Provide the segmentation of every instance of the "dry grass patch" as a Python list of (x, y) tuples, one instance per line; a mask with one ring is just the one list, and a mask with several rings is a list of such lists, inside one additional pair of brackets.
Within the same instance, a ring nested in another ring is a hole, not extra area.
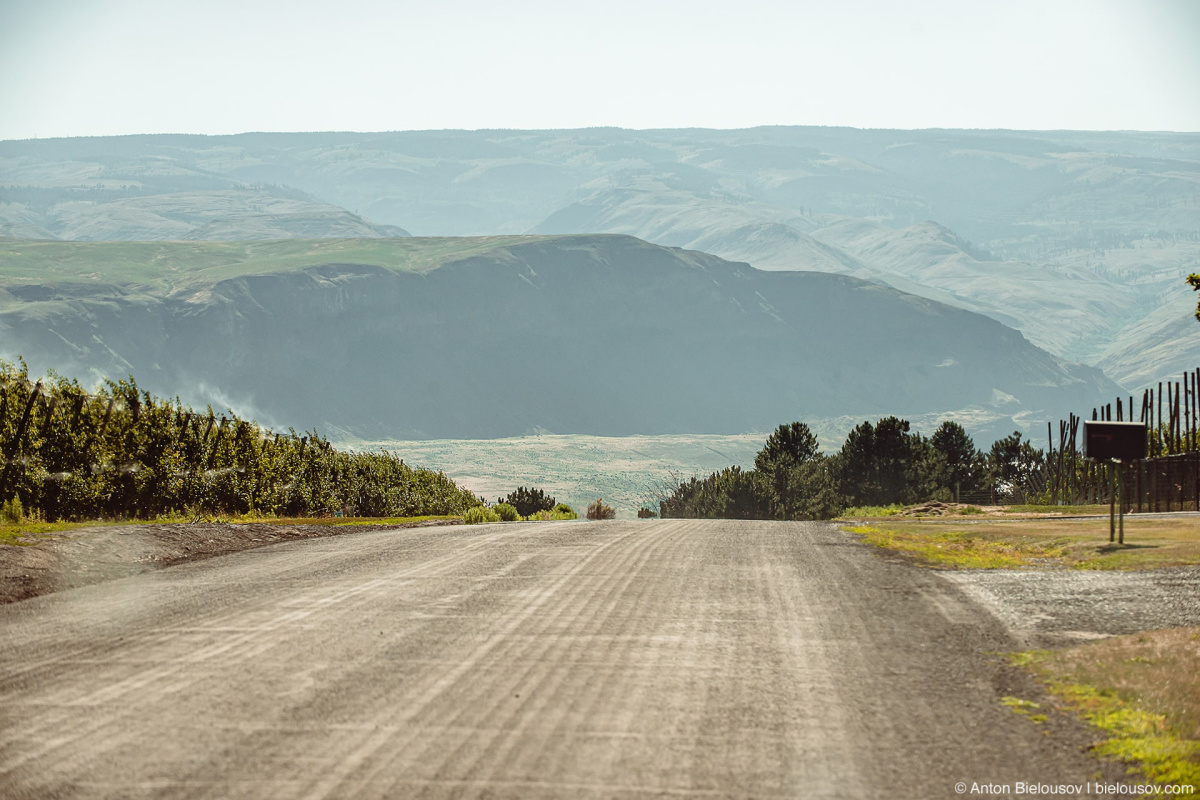
[(873, 545), (905, 553), (927, 565), (964, 568), (1015, 568), (1033, 566), (1050, 562), (1082, 569), (1143, 569), (1174, 566), (1200, 565), (1200, 518), (1158, 518), (1142, 516), (1126, 518), (1124, 546), (1109, 543), (1109, 523), (1107, 519), (1063, 519), (1045, 518), (948, 522), (894, 519), (846, 528)]
[(1128, 635), (1057, 651), (1039, 651), (1016, 655), (1015, 662), (1032, 668), (1058, 700), (1105, 733), (1107, 738), (1094, 747), (1096, 754), (1114, 757), (1133, 763), (1138, 771), (1156, 783), (1197, 786), (1200, 782), (1200, 677), (1200, 628), (1183, 628)]
[(979, 505), (948, 502), (932, 501), (927, 503), (905, 506), (895, 504), (887, 506), (863, 506), (846, 508), (838, 518), (846, 521), (870, 519), (883, 517), (926, 518), (1031, 518), (1109, 514), (1109, 505)]

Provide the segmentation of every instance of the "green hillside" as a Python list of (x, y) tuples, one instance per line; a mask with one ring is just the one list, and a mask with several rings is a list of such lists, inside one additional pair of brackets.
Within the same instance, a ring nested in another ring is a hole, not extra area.
[(298, 272), (311, 267), (333, 263), (377, 266), (398, 272), (425, 273), (448, 261), (484, 254), (499, 247), (511, 246), (548, 238), (531, 236), (496, 236), (465, 238), (442, 237), (375, 239), (333, 239), (226, 242), (73, 242), (0, 239), (0, 286), (27, 283), (43, 285), (89, 281), (122, 286), (142, 286), (168, 291), (197, 283), (210, 283), (244, 276)]

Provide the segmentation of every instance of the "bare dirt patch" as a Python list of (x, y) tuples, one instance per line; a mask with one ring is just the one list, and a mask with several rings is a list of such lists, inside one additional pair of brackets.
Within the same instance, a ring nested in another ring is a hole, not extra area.
[(315, 522), (185, 523), (110, 525), (74, 528), (67, 531), (13, 537), (13, 544), (0, 545), (0, 603), (9, 603), (57, 591), (124, 577), (185, 562), (204, 559), (285, 541), (351, 534), (359, 531), (461, 524), (461, 518), (431, 519), (408, 523), (360, 523), (336, 525)]

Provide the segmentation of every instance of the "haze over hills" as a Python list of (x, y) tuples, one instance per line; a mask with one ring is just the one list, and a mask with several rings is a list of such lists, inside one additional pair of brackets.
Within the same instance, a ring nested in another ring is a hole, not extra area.
[(21, 238), (86, 241), (205, 240), (209, 241), (323, 237), (356, 238), (408, 236), (402, 227), (374, 224), (340, 207), (319, 201), (296, 188), (247, 184), (175, 167), (167, 159), (156, 159), (162, 163), (142, 163), (120, 167), (71, 161), (63, 163), (6, 162), (0, 175), (0, 234)]
[[(150, 389), (231, 406), (273, 425), (319, 424), (324, 431), (365, 439), (488, 438), (542, 431), (608, 435), (766, 431), (785, 420), (859, 415), (957, 413), (985, 436), (1089, 406), (1120, 391), (1097, 370), (1062, 362), (992, 319), (851, 277), (811, 272), (761, 271), (706, 254), (659, 247), (624, 235), (468, 239), (404, 239), (228, 244), (4, 243), (0, 252), (6, 266), (0, 305), (0, 357), (22, 354), (37, 367), (57, 366), (68, 374), (133, 374)], [(96, 264), (118, 265), (97, 275)]]
[(1059, 356), (1102, 367), (1132, 389), (1200, 359), (1200, 326), (1160, 320), (1163, 308), (1188, 295), (1182, 276), (1200, 269), (1200, 134), (758, 128), (745, 130), (432, 131), (391, 133), (247, 134), (236, 136), (145, 136), (0, 142), (0, 234), (22, 237), (86, 239), (240, 239), (272, 237), (508, 234), (525, 233), (624, 233), (660, 244), (697, 249), (764, 269), (813, 270), (851, 275), (987, 314), (1014, 326)]

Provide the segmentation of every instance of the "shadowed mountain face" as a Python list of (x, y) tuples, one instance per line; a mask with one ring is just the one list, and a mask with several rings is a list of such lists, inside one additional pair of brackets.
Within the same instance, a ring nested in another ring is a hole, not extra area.
[(1034, 342), (1067, 359), (1100, 366), (1131, 388), (1176, 373), (1178, 351), (1193, 365), (1200, 359), (1200, 327), (1161, 322), (1159, 310), (1175, 296), (1190, 296), (1182, 278), (1200, 265), (1200, 134), (848, 129), (781, 127), (743, 130), (649, 130), (451, 131), (123, 137), (0, 142), (0, 235), (29, 238), (242, 240), (287, 237), (388, 237), (410, 230), (421, 235), (618, 233), (669, 246), (696, 249), (763, 269), (818, 271), (855, 276), (979, 312), (1017, 328)]
[[(131, 371), (149, 389), (198, 401), (210, 386), (241, 410), (271, 409), (270, 424), (321, 424), (323, 429), (370, 439), (498, 437), (540, 431), (619, 435), (639, 433), (732, 433), (767, 429), (791, 419), (984, 409), (1025, 420), (1038, 411), (1050, 419), (1120, 392), (1096, 370), (1064, 363), (987, 317), (846, 276), (803, 272), (766, 272), (697, 252), (674, 250), (619, 236), (566, 236), (462, 243), (472, 251), (442, 253), (432, 268), (415, 269), (388, 264), (332, 264), (214, 278), (201, 271), (168, 286), (119, 286), (73, 280), (50, 284), (32, 277), (8, 282), (0, 310), (0, 356), (24, 355), (37, 365), (60, 365), (81, 374), (98, 367), (114, 377)], [(407, 239), (406, 251), (445, 246), (446, 240)]]

